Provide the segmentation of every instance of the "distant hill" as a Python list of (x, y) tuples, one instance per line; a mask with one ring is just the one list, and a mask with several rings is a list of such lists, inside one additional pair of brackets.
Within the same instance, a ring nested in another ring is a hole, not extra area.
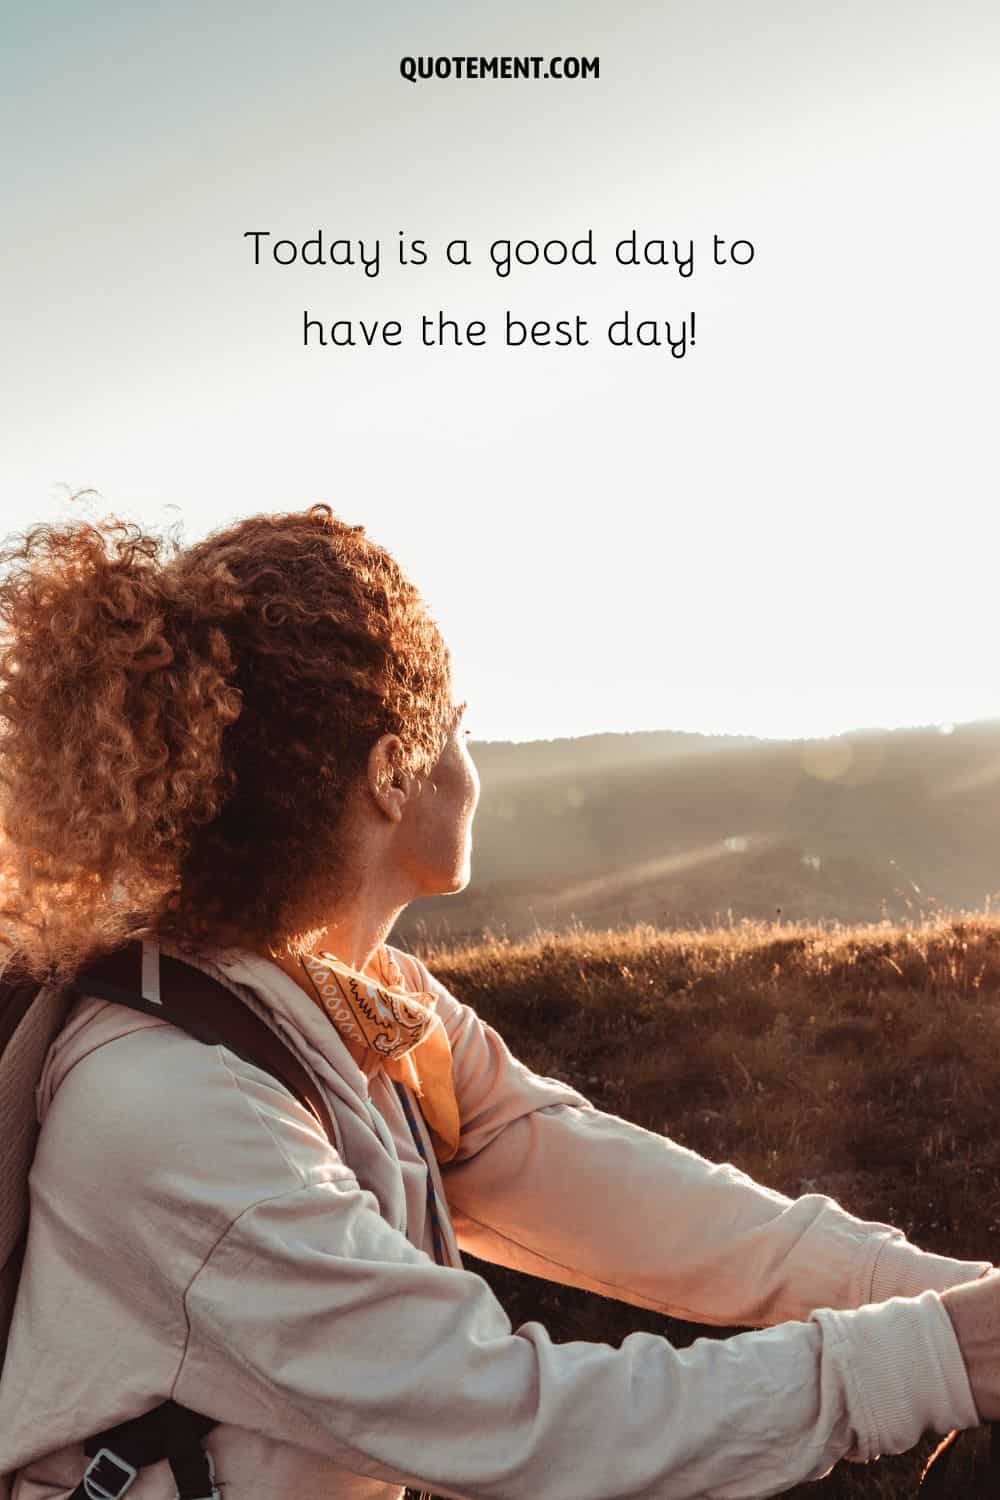
[(642, 921), (670, 925), (772, 917), (858, 921), (912, 917), (941, 908), (980, 908), (1000, 885), (1000, 720), (956, 726), (950, 734), (931, 728), (851, 733), (824, 740), (780, 741), (667, 732), (608, 735), (521, 744), (488, 742), (472, 746), (484, 787), (476, 824), (472, 885), (462, 895), (414, 903), (396, 932), (404, 940), (465, 940), (490, 930), (521, 936), (541, 927), (616, 926)]

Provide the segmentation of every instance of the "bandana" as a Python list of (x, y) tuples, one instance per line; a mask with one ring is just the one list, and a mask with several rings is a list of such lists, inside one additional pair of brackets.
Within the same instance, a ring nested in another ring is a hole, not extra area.
[(408, 988), (406, 979), (388, 950), (383, 947), (375, 954), (381, 983), (353, 970), (329, 953), (311, 954), (301, 959), (320, 1006), (330, 1019), (356, 1062), (366, 1072), (379, 1063), (390, 1078), (411, 1087), (418, 1096), (439, 1162), (451, 1161), (458, 1148), (460, 1131), (458, 1106), (454, 1090), (450, 1044), (443, 1024), (436, 1012), (436, 995)]

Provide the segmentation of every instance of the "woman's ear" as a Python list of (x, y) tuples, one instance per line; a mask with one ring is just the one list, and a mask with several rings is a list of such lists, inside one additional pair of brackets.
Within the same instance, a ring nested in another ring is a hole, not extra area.
[(373, 746), (369, 754), (367, 766), (367, 784), (374, 802), (381, 812), (393, 822), (401, 821), (413, 789), (414, 779), (398, 770), (402, 746), (399, 737), (394, 734), (384, 734)]

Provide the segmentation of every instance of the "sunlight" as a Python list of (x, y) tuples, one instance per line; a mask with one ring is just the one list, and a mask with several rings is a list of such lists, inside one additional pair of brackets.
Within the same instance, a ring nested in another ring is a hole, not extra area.
[(935, 785), (929, 785), (927, 789), (929, 796), (941, 798), (954, 796), (987, 786), (1000, 780), (1000, 757), (996, 757), (957, 776), (952, 777)]
[(777, 841), (774, 835), (732, 836), (722, 841), (715, 841), (687, 851), (635, 863), (617, 871), (568, 886), (537, 903), (552, 906), (570, 906), (604, 896), (620, 895), (631, 888), (731, 857), (733, 853), (744, 852), (752, 848), (756, 853), (773, 846)]

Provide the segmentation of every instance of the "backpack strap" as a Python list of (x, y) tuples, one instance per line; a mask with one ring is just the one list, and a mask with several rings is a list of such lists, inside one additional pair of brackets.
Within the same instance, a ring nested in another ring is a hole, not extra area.
[(120, 1424), (85, 1442), (84, 1452), (92, 1461), (69, 1500), (120, 1500), (138, 1476), (138, 1470), (167, 1458), (176, 1484), (178, 1500), (219, 1500), (212, 1457), (200, 1447), (201, 1439), (218, 1424), (211, 1419), (200, 1415), (172, 1401), (168, 1401), (138, 1417)]
[[(233, 992), (201, 970), (172, 957), (162, 955), (155, 944), (134, 942), (92, 963), (78, 973), (72, 986), (78, 993), (118, 1003), (162, 1019), (207, 1045), (222, 1045), (277, 1079), (312, 1112), (332, 1145), (337, 1144), (334, 1125), (323, 1096), (305, 1068), (280, 1037)], [(149, 961), (159, 955), (158, 985)]]
[[(72, 990), (156, 1016), (207, 1045), (224, 1045), (244, 1060), (270, 1074), (313, 1113), (332, 1146), (337, 1140), (328, 1107), (313, 1079), (281, 1038), (230, 990), (194, 966), (160, 954), (156, 944), (136, 942), (105, 956), (81, 970), (73, 981)], [(201, 1440), (218, 1423), (170, 1400), (101, 1433), (84, 1443), (84, 1452), (92, 1460), (69, 1500), (120, 1500), (145, 1466), (168, 1459), (177, 1487), (177, 1500), (220, 1500), (212, 1458), (201, 1448)]]

